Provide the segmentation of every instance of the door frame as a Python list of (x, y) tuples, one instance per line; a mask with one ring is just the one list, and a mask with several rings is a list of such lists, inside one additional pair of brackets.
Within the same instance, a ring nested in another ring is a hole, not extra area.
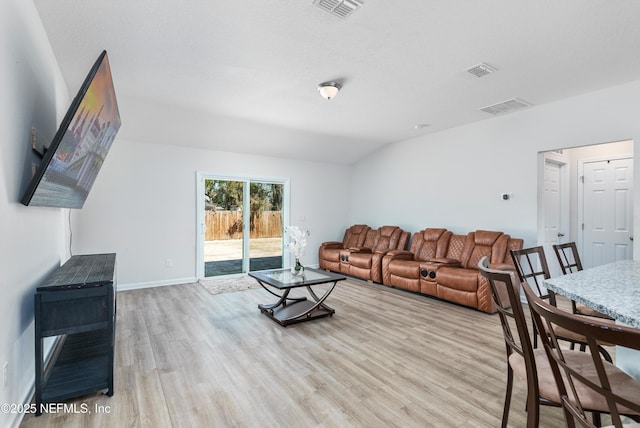
[[(236, 181), (244, 183), (243, 198), (243, 206), (245, 206), (249, 196), (249, 182), (261, 182), (283, 184), (283, 191), (282, 218), (283, 226), (289, 224), (290, 202), (290, 179), (286, 177), (234, 175), (224, 175), (197, 171), (196, 176), (196, 275), (197, 280), (205, 279), (204, 273), (204, 218), (205, 202), (203, 197), (205, 180), (213, 180)], [(249, 228), (243, 228), (243, 275), (248, 272), (249, 260), (244, 258), (244, 254), (249, 254), (249, 239), (245, 239), (245, 234), (249, 234)], [(243, 224), (249, 224), (250, 216), (249, 210), (243, 210)], [(290, 268), (290, 261), (288, 257), (283, 257), (283, 267)]]
[[(584, 221), (584, 163), (600, 162), (610, 160), (615, 160), (630, 159), (633, 164), (634, 164), (633, 179), (632, 183), (635, 183), (635, 177), (636, 173), (635, 168), (634, 153), (622, 153), (617, 155), (609, 156), (604, 155), (586, 158), (578, 159), (577, 164), (578, 173), (577, 178), (577, 201), (578, 205), (577, 210), (577, 230), (578, 230), (576, 242), (577, 247), (580, 253), (583, 253), (584, 249), (584, 231), (583, 227)], [(632, 227), (634, 226), (633, 221), (635, 208), (634, 208), (633, 199), (631, 204), (632, 216)], [(632, 248), (633, 254), (635, 254), (635, 248)], [(633, 191), (635, 195), (636, 190), (634, 186)]]
[[(544, 190), (545, 188), (545, 167), (547, 162), (553, 163), (560, 166), (559, 181), (560, 179), (560, 216), (561, 222), (565, 235), (563, 239), (567, 241), (571, 240), (571, 233), (570, 196), (570, 172), (569, 163), (570, 159), (565, 155), (556, 151), (540, 152), (538, 160), (538, 189), (537, 196), (538, 200), (537, 207), (537, 216), (538, 220), (537, 231), (537, 241), (538, 245), (544, 245), (546, 241), (545, 230), (546, 211)], [(551, 263), (549, 267), (558, 275), (560, 270), (558, 265), (556, 273), (556, 265)], [(546, 254), (550, 254), (550, 248), (545, 248)]]

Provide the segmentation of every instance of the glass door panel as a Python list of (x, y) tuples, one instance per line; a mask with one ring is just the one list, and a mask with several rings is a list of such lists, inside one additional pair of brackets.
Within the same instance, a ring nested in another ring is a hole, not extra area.
[(250, 262), (249, 271), (279, 268), (283, 267), (283, 227), (282, 222), (283, 192), (283, 184), (279, 183), (255, 182), (250, 182), (250, 194), (249, 201), (250, 217), (249, 250)]
[(244, 247), (243, 232), (243, 209), (244, 181), (237, 181), (205, 179), (204, 244), (204, 277), (234, 274), (243, 272)]

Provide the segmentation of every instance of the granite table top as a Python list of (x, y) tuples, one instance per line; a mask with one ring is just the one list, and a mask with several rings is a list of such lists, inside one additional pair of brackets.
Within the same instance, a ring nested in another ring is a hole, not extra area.
[(587, 269), (577, 272), (545, 280), (544, 285), (549, 289), (559, 294), (581, 303), (610, 316), (621, 323), (640, 328), (640, 261), (623, 260)]

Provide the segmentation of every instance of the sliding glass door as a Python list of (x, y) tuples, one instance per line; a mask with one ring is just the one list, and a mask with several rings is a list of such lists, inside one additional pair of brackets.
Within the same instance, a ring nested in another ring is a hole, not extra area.
[(244, 273), (251, 271), (278, 268), (283, 266), (283, 216), (285, 201), (285, 181), (246, 178), (238, 179), (201, 175), (199, 179), (199, 196), (203, 202), (199, 210), (199, 229), (200, 233), (198, 274), (199, 278)]

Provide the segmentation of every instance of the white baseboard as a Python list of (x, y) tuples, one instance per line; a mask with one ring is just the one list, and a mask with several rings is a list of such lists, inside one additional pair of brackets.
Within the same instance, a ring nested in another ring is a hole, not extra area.
[(121, 284), (117, 284), (117, 291), (124, 291), (140, 289), (157, 287), (164, 286), (176, 285), (189, 283), (193, 283), (197, 282), (197, 278), (193, 277), (186, 278), (178, 278), (169, 280), (157, 281), (145, 282), (141, 283)]
[[(117, 291), (125, 291), (148, 288), (176, 285), (190, 283), (194, 283), (199, 280), (195, 277), (188, 277), (186, 278), (179, 278), (167, 280), (145, 282), (141, 283), (119, 284), (117, 286)], [(305, 265), (306, 267), (313, 268), (319, 268), (319, 264), (315, 264), (311, 265)], [(237, 275), (240, 276), (245, 275), (245, 273), (239, 274)]]

